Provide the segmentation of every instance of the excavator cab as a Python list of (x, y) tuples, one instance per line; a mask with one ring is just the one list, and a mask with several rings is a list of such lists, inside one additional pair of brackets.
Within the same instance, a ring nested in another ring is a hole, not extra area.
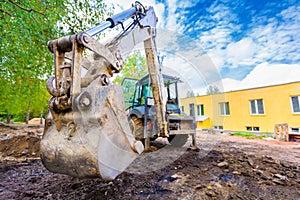
[[(155, 139), (161, 135), (157, 129), (156, 118), (156, 112), (153, 101), (153, 90), (151, 82), (149, 75), (145, 75), (144, 77), (139, 80), (130, 78), (123, 79), (122, 86), (124, 94), (124, 100), (128, 114), (128, 119), (130, 122), (132, 130), (136, 140), (142, 141), (148, 138), (151, 140)], [(163, 82), (163, 90), (162, 94), (165, 101), (166, 111), (165, 115), (167, 120), (167, 127), (168, 135), (166, 136), (171, 143), (174, 139), (177, 134), (177, 141), (180, 137), (181, 144), (179, 145), (183, 145), (186, 141), (189, 134), (194, 134), (194, 123), (193, 118), (186, 115), (182, 112), (179, 106), (178, 84), (182, 82), (179, 78), (172, 76), (162, 74)]]
[[(140, 106), (144, 106), (145, 104), (145, 99), (149, 98), (153, 98), (152, 87), (152, 85), (150, 81), (149, 75), (145, 75), (144, 77), (139, 80), (130, 78), (127, 78), (123, 79), (122, 84), (123, 91), (126, 96), (124, 96), (124, 100), (126, 104), (126, 109), (139, 107)], [(180, 110), (178, 106), (178, 88), (177, 84), (181, 82), (182, 82), (179, 78), (163, 74), (164, 89), (167, 96), (167, 111), (174, 112), (179, 114)]]
[[(126, 78), (122, 80), (122, 85), (124, 96), (124, 101), (127, 109), (132, 110), (136, 109), (139, 110), (144, 110), (143, 108), (145, 105), (145, 100), (148, 99), (148, 102), (151, 106), (151, 99), (153, 99), (152, 86), (150, 80), (149, 75), (145, 75), (144, 77), (139, 80), (130, 78)], [(178, 88), (177, 83), (183, 82), (179, 78), (163, 74), (164, 90), (165, 97), (166, 101), (166, 109), (169, 114), (172, 113), (181, 114), (181, 111), (179, 107), (178, 96)], [(143, 114), (143, 111), (139, 112)]]

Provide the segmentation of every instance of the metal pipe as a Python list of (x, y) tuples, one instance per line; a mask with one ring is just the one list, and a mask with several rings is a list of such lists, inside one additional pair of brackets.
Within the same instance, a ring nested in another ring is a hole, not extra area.
[(108, 28), (112, 28), (116, 26), (118, 24), (123, 22), (129, 18), (135, 16), (135, 15), (138, 10), (142, 10), (140, 8), (140, 6), (133, 6), (133, 7), (115, 15), (111, 17), (106, 19), (106, 22), (103, 23), (84, 32), (89, 35), (92, 36), (96, 35)]
[(111, 27), (112, 25), (113, 24), (109, 21), (107, 21), (101, 24), (86, 31), (84, 32), (87, 34), (91, 36), (97, 35), (98, 34), (106, 29)]
[(133, 16), (135, 16), (135, 15), (137, 11), (137, 7), (133, 6), (133, 7), (129, 9), (115, 15), (105, 20), (111, 22), (111, 24), (110, 28), (116, 27), (115, 26), (119, 23), (121, 23), (127, 19)]

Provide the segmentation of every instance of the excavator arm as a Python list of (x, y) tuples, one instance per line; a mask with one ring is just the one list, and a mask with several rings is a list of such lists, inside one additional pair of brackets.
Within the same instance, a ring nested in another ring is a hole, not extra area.
[[(108, 180), (113, 179), (127, 168), (127, 166), (145, 149), (140, 141), (136, 141), (133, 136), (127, 120), (121, 86), (109, 83), (114, 74), (122, 71), (125, 59), (137, 44), (144, 42), (148, 68), (153, 88), (153, 93), (159, 128), (161, 136), (167, 135), (167, 124), (165, 114), (165, 104), (162, 93), (163, 80), (161, 75), (156, 54), (155, 38), (157, 18), (152, 7), (146, 8), (137, 1), (131, 8), (109, 18), (103, 23), (91, 29), (78, 34), (63, 37), (49, 42), (48, 46), (54, 57), (54, 66), (55, 76), (50, 78), (47, 83), (47, 88), (52, 97), (49, 101), (49, 110), (46, 117), (44, 133), (41, 143), (41, 156), (44, 166), (49, 170), (56, 173), (61, 173), (77, 177), (101, 177)], [(123, 31), (106, 44), (101, 43), (93, 37), (108, 28), (112, 28), (121, 24)], [(93, 56), (92, 62), (86, 58)], [(123, 25), (129, 21), (128, 26)]]

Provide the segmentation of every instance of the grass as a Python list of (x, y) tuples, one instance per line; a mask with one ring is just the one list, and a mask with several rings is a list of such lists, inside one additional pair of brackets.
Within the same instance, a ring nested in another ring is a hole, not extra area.
[(266, 134), (259, 133), (259, 134), (252, 133), (246, 132), (237, 132), (233, 133), (233, 135), (238, 136), (247, 137), (245, 138), (252, 139), (260, 139), (268, 137)]

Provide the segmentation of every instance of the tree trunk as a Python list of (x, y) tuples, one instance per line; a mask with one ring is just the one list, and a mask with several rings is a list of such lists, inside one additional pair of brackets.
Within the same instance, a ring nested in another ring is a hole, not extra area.
[(40, 123), (42, 126), (43, 122), (43, 112), (41, 112), (40, 115)]
[(10, 124), (11, 122), (11, 116), (12, 118), (11, 114), (7, 114), (7, 124)]
[(25, 121), (26, 124), (28, 124), (30, 117), (30, 109), (31, 101), (30, 99), (28, 106), (27, 113)]

